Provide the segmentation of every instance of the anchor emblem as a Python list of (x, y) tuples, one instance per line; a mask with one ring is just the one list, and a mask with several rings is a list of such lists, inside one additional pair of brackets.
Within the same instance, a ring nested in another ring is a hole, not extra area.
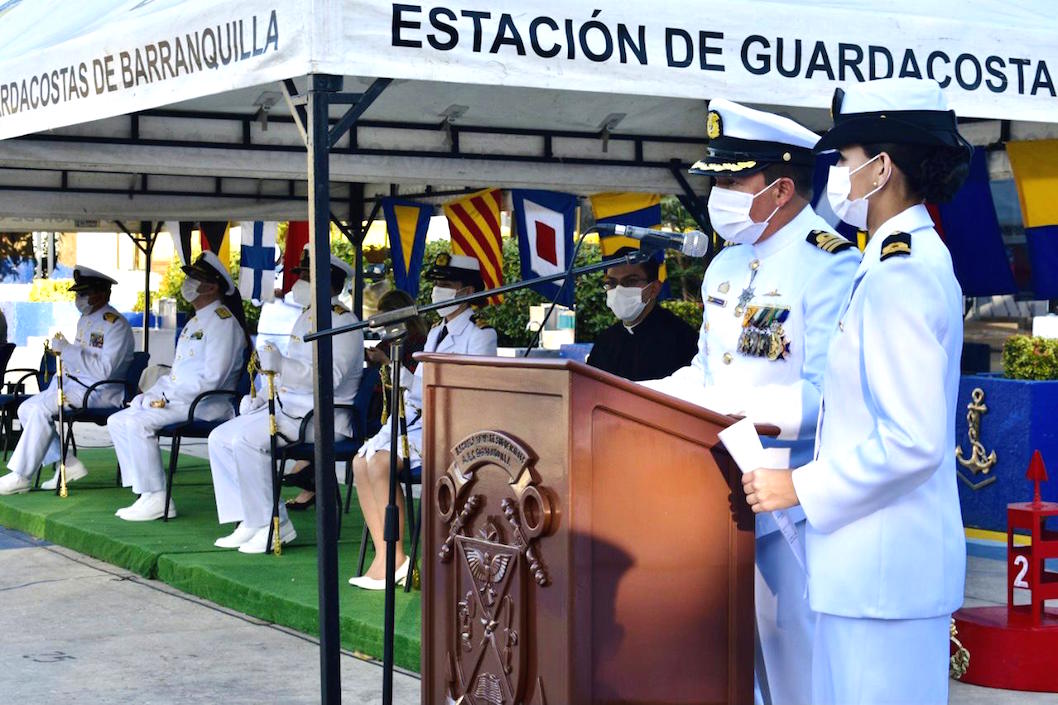
[[(957, 446), (955, 452), (956, 458), (960, 465), (970, 470), (975, 475), (988, 475), (991, 469), (997, 462), (997, 455), (994, 449), (988, 454), (980, 441), (980, 429), (981, 417), (989, 410), (984, 403), (985, 394), (983, 389), (977, 388), (971, 394), (972, 400), (967, 406), (967, 412), (968, 436), (972, 450), (969, 458), (965, 458), (961, 445)], [(996, 481), (997, 477), (993, 475), (976, 482), (959, 472), (959, 478), (973, 490), (978, 490)]]

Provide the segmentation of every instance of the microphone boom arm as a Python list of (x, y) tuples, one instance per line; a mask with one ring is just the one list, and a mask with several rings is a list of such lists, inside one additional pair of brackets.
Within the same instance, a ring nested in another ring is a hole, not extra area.
[(569, 275), (578, 276), (625, 264), (632, 265), (643, 263), (653, 255), (654, 251), (644, 249), (626, 255), (579, 267), (553, 274), (507, 284), (491, 289), (424, 306), (410, 306), (383, 313), (372, 317), (367, 320), (310, 333), (303, 337), (306, 342), (366, 328), (376, 328), (407, 320), (422, 313), (445, 307), (478, 302), (493, 296), (523, 289), (541, 283), (558, 281)]

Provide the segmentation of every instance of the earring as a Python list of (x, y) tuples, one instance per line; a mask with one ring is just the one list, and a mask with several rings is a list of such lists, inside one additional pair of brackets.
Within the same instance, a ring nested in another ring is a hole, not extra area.
[(878, 181), (876, 180), (871, 184), (876, 187), (878, 186)]

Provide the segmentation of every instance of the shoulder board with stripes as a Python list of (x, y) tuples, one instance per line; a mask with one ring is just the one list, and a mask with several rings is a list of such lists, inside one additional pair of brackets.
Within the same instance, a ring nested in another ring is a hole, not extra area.
[(227, 319), (231, 318), (233, 314), (224, 306), (219, 306), (216, 310), (216, 314), (219, 318), (223, 319)]
[(119, 315), (111, 311), (107, 311), (103, 315), (104, 320), (109, 323), (113, 323), (117, 322), (120, 317)]
[(888, 258), (896, 256), (909, 256), (911, 253), (911, 236), (909, 233), (899, 232), (886, 237), (882, 244), (880, 257), (880, 261), (884, 261)]
[(838, 253), (850, 248), (854, 247), (854, 244), (840, 235), (823, 230), (812, 230), (806, 239), (809, 244), (811, 244), (828, 253)]

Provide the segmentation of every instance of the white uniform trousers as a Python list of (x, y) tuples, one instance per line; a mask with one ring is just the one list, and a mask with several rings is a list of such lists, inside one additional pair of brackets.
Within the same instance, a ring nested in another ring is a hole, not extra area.
[(949, 628), (950, 617), (902, 620), (851, 618), (819, 613), (816, 621), (813, 657), (813, 696), (811, 702), (815, 705), (948, 705)]
[[(261, 407), (227, 421), (212, 432), (208, 439), (208, 451), (217, 507), (219, 523), (245, 522), (247, 526), (258, 528), (268, 524), (272, 516), (272, 487), (268, 408)], [(288, 439), (296, 439), (301, 420), (285, 415), (277, 408), (276, 418), (279, 432)], [(285, 505), (280, 503), (279, 509), (281, 521), (287, 521)], [(280, 447), (287, 442), (279, 439)]]
[(157, 430), (170, 424), (187, 420), (188, 404), (174, 402), (162, 408), (157, 408), (133, 406), (111, 415), (107, 424), (118, 460), (121, 472), (123, 486), (131, 487), (135, 494), (165, 491), (165, 471), (163, 467)]
[(48, 387), (45, 391), (32, 396), (24, 401), (18, 408), (17, 414), (22, 430), (19, 440), (8, 463), (8, 468), (24, 478), (31, 478), (41, 465), (59, 461), (60, 447), (54, 419), (58, 409), (57, 392), (53, 387)]
[[(770, 705), (804, 705), (811, 702), (812, 645), (815, 620), (806, 595), (806, 575), (779, 530), (756, 538), (755, 602), (757, 626), (761, 643), (764, 669), (758, 662), (755, 669), (757, 681), (764, 672), (767, 678), (767, 689), (757, 687), (770, 695)], [(796, 524), (803, 546), (805, 541), (805, 521)]]

